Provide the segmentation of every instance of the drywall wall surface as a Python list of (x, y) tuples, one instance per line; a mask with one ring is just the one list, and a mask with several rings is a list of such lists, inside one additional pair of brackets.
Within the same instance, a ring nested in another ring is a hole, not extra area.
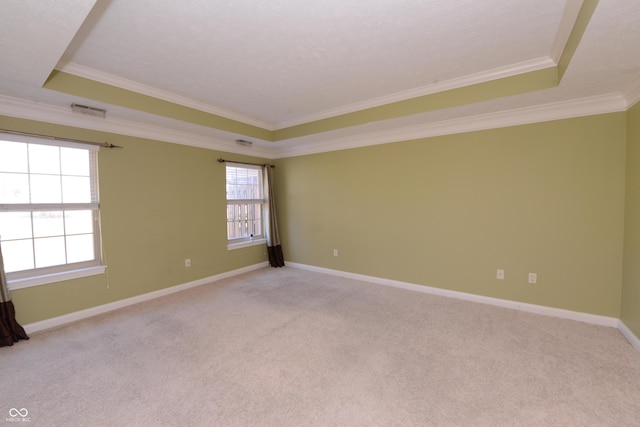
[[(624, 209), (625, 161), (625, 113), (602, 115), (417, 140), (289, 158), (279, 160), (276, 177), (280, 227), (286, 259), (305, 264), (499, 298), (608, 316), (618, 317), (620, 313)], [(537, 284), (528, 283), (529, 273), (537, 273)], [(504, 280), (496, 279), (497, 268), (506, 271)]]
[(627, 158), (626, 181), (625, 230), (624, 261), (622, 293), (622, 302), (621, 319), (625, 324), (636, 336), (640, 338), (640, 102), (630, 109), (627, 113)]
[[(101, 149), (98, 156), (102, 235), (106, 273), (101, 275), (15, 290), (12, 293), (19, 323), (27, 324), (208, 277), (266, 261), (265, 246), (257, 246), (227, 251), (226, 231), (225, 166), (215, 160), (222, 156), (244, 161), (265, 161), (258, 159), (187, 146), (0, 116), (0, 128), (85, 140), (102, 142), (106, 141), (124, 147), (123, 149)], [(191, 267), (185, 268), (186, 258), (191, 259)]]

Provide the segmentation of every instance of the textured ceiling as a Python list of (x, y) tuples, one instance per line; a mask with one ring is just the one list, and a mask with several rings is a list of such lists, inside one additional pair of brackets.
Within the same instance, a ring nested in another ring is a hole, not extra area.
[(65, 54), (64, 61), (78, 64), (243, 114), (276, 125), (345, 105), (549, 55), (565, 4), (557, 0), (516, 1), (512, 0), (398, 1), (327, 0), (310, 2), (240, 0), (231, 2), (194, 1), (179, 2), (171, 1), (136, 2), (113, 0), (79, 46)]
[(53, 0), (45, 7), (41, 7), (40, 2), (33, 0), (3, 0), (0, 4), (0, 61), (0, 79), (6, 82), (21, 83), (29, 85), (41, 86), (54, 68), (72, 40), (87, 15), (91, 10), (96, 0)]
[[(54, 69), (166, 100), (271, 131), (475, 83), (555, 66), (584, 3), (580, 0), (332, 0), (297, 2), (286, 0), (187, 1), (67, 0), (3, 0), (0, 21), (0, 94), (6, 104), (18, 100), (63, 109), (74, 101), (108, 109), (108, 117), (226, 140), (242, 137), (242, 132), (184, 121), (170, 114), (163, 116), (130, 105), (93, 97), (91, 93), (55, 91), (41, 88)], [(640, 82), (640, 2), (636, 0), (599, 0), (562, 80), (557, 85), (493, 100), (460, 102), (442, 110), (420, 112), (360, 125), (337, 126), (333, 131), (287, 139), (280, 146), (321, 143), (332, 138), (350, 137), (490, 113), (604, 95), (636, 93)], [(257, 139), (264, 146), (275, 144)]]

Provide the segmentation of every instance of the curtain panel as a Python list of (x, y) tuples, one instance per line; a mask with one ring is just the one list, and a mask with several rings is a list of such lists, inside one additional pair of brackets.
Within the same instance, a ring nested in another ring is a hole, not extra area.
[(15, 319), (15, 310), (8, 287), (4, 269), (1, 246), (0, 248), (0, 347), (6, 346), (10, 346), (21, 339), (26, 340), (29, 338), (22, 327), (18, 323)]
[(269, 261), (271, 267), (283, 267), (285, 264), (278, 228), (273, 187), (273, 174), (271, 165), (267, 164), (263, 167), (263, 178), (264, 192), (267, 202), (265, 205), (265, 228)]

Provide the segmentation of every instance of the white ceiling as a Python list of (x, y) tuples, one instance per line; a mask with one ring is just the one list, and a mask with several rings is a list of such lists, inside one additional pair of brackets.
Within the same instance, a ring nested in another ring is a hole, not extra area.
[[(202, 110), (272, 130), (434, 92), (472, 81), (501, 77), (555, 65), (583, 1), (579, 0), (330, 0), (298, 2), (287, 0), (137, 0), (2, 0), (0, 22), (0, 114), (24, 116), (35, 110), (32, 118), (113, 131), (129, 127), (130, 134), (169, 130), (175, 139), (199, 136), (204, 147), (208, 139), (227, 149), (239, 135), (64, 94), (41, 88), (47, 77), (55, 69), (192, 106)], [(640, 0), (600, 0), (565, 76), (557, 88), (377, 122), (276, 142), (256, 141), (256, 154), (276, 156), (315, 150), (330, 143), (333, 150), (354, 141), (363, 146), (367, 140), (388, 142), (401, 135), (417, 135), (438, 126), (455, 125), (499, 112), (540, 110), (541, 106), (603, 105), (602, 111), (623, 110), (640, 98)], [(108, 119), (79, 118), (68, 111), (71, 101), (108, 109)]]

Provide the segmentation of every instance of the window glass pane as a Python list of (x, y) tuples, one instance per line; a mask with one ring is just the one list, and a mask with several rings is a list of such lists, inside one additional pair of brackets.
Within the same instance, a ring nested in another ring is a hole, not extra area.
[(31, 203), (61, 203), (61, 186), (60, 177), (55, 175), (37, 175), (31, 174)]
[(19, 143), (7, 141), (0, 141), (0, 172), (19, 172), (26, 173), (28, 172), (28, 168), (27, 145), (23, 143)]
[(84, 210), (82, 211), (67, 211), (64, 213), (65, 221), (65, 229), (67, 235), (74, 234), (93, 233), (93, 212), (89, 210)]
[(91, 185), (89, 177), (78, 177), (62, 176), (63, 199), (63, 203), (91, 203)]
[[(0, 140), (0, 205), (6, 205), (0, 212), (0, 234), (3, 244), (6, 272), (19, 273), (20, 277), (27, 277), (31, 270), (42, 268), (42, 274), (57, 271), (64, 271), (65, 264), (100, 260), (99, 252), (95, 245), (98, 238), (95, 234), (97, 211), (88, 206), (82, 210), (66, 210), (65, 203), (72, 203), (98, 205), (97, 179), (95, 173), (98, 152), (81, 148), (58, 147), (53, 145)], [(40, 211), (41, 207), (36, 204), (51, 204), (50, 211)], [(11, 211), (15, 208), (28, 211)], [(27, 206), (11, 206), (22, 203)]]
[(66, 240), (67, 244), (67, 262), (70, 263), (89, 261), (94, 260), (94, 243), (92, 234), (85, 234), (81, 235), (67, 236)]
[(261, 223), (262, 225), (261, 216), (261, 211), (262, 209), (261, 204), (253, 204), (252, 206), (253, 210), (252, 215), (253, 220), (252, 222), (253, 230), (252, 232), (254, 236), (258, 236), (262, 235), (262, 228)]
[(262, 236), (262, 203), (231, 203), (227, 205), (227, 229), (228, 239), (233, 239), (255, 237)]
[(86, 150), (63, 147), (61, 147), (61, 172), (63, 175), (90, 176), (90, 162), (89, 160), (90, 152)]
[(29, 156), (29, 165), (31, 173), (42, 174), (60, 174), (60, 159), (59, 154), (60, 150), (59, 147), (53, 146), (33, 144), (28, 144)]
[(65, 264), (65, 246), (64, 237), (53, 237), (49, 238), (34, 239), (35, 258), (36, 262), (36, 268), (48, 267), (51, 266)]
[(0, 172), (0, 203), (14, 204), (19, 203), (29, 203), (29, 179), (27, 174), (3, 173)]
[(227, 200), (250, 199), (262, 199), (262, 172), (260, 168), (248, 168), (227, 166), (226, 173), (226, 184)]
[(13, 241), (2, 241), (2, 252), (5, 270), (6, 273), (31, 269), (34, 269), (34, 261), (32, 240), (17, 240)]
[(43, 212), (37, 211), (33, 213), (33, 227), (34, 237), (48, 237), (64, 235), (64, 231), (63, 212), (59, 211), (49, 212)]
[(32, 237), (31, 216), (31, 212), (0, 212), (0, 238), (4, 240), (9, 240), (30, 238)]
[(245, 239), (251, 237), (262, 236), (262, 219), (261, 215), (262, 203), (253, 203), (253, 201), (258, 200), (262, 201), (263, 197), (262, 171), (261, 167), (226, 165), (226, 190), (228, 203), (227, 208), (227, 231), (228, 239)]
[(236, 208), (237, 208), (235, 204), (230, 204), (232, 205), (227, 205), (227, 231), (228, 239), (232, 239), (236, 238), (236, 224), (235, 220), (236, 216)]

